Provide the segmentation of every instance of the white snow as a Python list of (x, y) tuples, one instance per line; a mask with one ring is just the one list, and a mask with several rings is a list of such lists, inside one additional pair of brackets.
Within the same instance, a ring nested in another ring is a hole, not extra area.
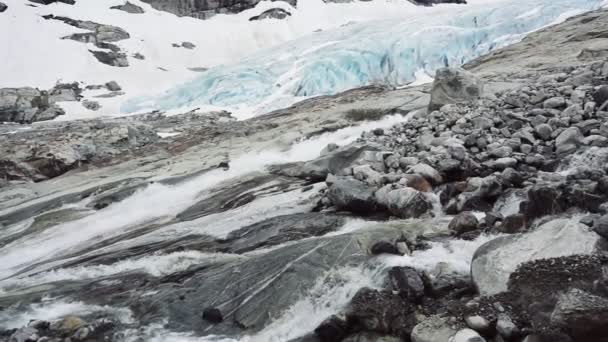
[[(238, 112), (246, 108), (245, 117), (290, 104), (306, 97), (331, 93), (370, 83), (406, 84), (416, 79), (428, 81), (434, 70), (446, 57), (451, 64), (458, 64), (490, 49), (519, 39), (522, 33), (538, 28), (577, 11), (594, 8), (602, 4), (602, 0), (470, 0), (468, 5), (442, 5), (429, 8), (415, 6), (406, 1), (385, 0), (359, 1), (345, 4), (325, 3), (321, 0), (300, 1), (296, 10), (284, 2), (262, 1), (254, 8), (235, 15), (217, 15), (207, 20), (182, 17), (156, 10), (138, 0), (130, 1), (146, 10), (144, 14), (132, 14), (110, 8), (124, 0), (78, 0), (74, 6), (61, 3), (31, 7), (25, 0), (6, 0), (8, 9), (0, 19), (0, 87), (32, 86), (47, 90), (57, 82), (81, 82), (88, 85), (116, 80), (127, 94), (111, 98), (92, 98), (103, 106), (99, 111), (86, 110), (80, 103), (61, 103), (69, 114), (59, 120), (121, 114), (120, 107), (129, 112), (151, 108), (167, 110), (197, 107), (231, 109)], [(55, 20), (45, 20), (40, 16), (48, 14), (118, 26), (130, 33), (131, 38), (115, 43), (128, 54), (130, 66), (124, 69), (100, 64), (89, 52), (95, 46), (59, 38), (84, 31)], [(286, 19), (249, 22), (249, 18), (273, 7), (282, 7), (293, 14)], [(194, 42), (195, 49), (173, 48), (171, 43)], [(172, 90), (162, 98), (144, 96)], [(212, 68), (202, 73), (189, 70), (197, 67)], [(145, 61), (129, 57), (136, 53), (144, 54)], [(91, 91), (84, 94), (88, 98), (99, 93)], [(477, 21), (478, 27), (473, 27), (473, 17)], [(173, 88), (188, 81), (189, 85)]]

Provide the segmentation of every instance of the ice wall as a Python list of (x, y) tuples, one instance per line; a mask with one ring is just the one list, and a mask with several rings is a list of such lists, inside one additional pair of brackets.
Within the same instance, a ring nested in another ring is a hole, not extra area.
[(134, 112), (149, 109), (165, 110), (199, 106), (214, 106), (227, 108), (237, 112), (243, 118), (283, 107), (307, 97), (332, 94), (364, 85), (375, 84), (402, 85), (414, 81), (416, 72), (422, 70), (431, 75), (438, 67), (459, 65), (494, 49), (519, 40), (523, 34), (535, 30), (581, 11), (597, 8), (602, 4), (603, 0), (489, 0), (484, 2), (478, 0), (467, 6), (448, 6), (449, 10), (417, 11), (407, 18), (355, 23), (336, 29), (316, 33), (280, 46), (262, 51), (233, 65), (215, 67), (194, 80), (173, 89), (159, 96), (133, 99), (124, 104), (122, 108), (123, 112)]

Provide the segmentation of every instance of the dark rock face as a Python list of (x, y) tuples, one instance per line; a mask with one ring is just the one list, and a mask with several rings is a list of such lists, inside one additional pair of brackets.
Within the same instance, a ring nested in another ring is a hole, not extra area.
[(277, 19), (281, 20), (291, 16), (291, 13), (283, 9), (279, 8), (274, 8), (266, 11), (257, 16), (252, 17), (248, 20), (252, 21), (256, 21), (268, 19)]
[[(209, 1), (187, 0), (143, 0), (143, 2), (147, 3), (156, 9), (166, 11), (181, 16), (189, 16), (201, 19), (206, 19), (211, 17), (216, 14), (234, 14), (255, 7), (260, 0), (219, 0)], [(297, 3), (297, 0), (287, 0), (288, 3), (295, 7)]]
[(140, 14), (144, 13), (144, 9), (139, 6), (133, 4), (127, 1), (126, 3), (122, 5), (118, 5), (110, 7), (111, 9), (115, 9), (123, 11), (128, 13), (135, 14)]
[(116, 67), (128, 67), (129, 65), (126, 54), (122, 53), (118, 53), (113, 51), (97, 51), (89, 50), (98, 61), (104, 64)]
[(42, 4), (46, 5), (59, 2), (72, 5), (76, 3), (76, 1), (74, 0), (29, 0), (30, 2)]
[(86, 43), (93, 43), (97, 47), (105, 50), (97, 51), (89, 50), (97, 60), (104, 64), (117, 67), (125, 67), (129, 66), (126, 54), (122, 52), (119, 47), (110, 43), (124, 40), (130, 38), (130, 34), (121, 28), (114, 26), (101, 24), (89, 21), (83, 21), (61, 16), (47, 15), (42, 17), (47, 20), (59, 20), (71, 26), (90, 31), (86, 33), (77, 33), (61, 38)]
[(467, 4), (466, 0), (408, 0), (411, 2), (417, 5), (426, 6), (431, 6), (437, 4), (448, 3), (463, 4)]

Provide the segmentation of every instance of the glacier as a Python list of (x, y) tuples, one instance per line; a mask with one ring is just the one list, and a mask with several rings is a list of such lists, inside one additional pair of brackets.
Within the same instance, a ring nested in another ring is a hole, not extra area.
[(413, 82), (420, 73), (431, 75), (440, 67), (460, 65), (495, 49), (518, 41), (527, 33), (560, 21), (572, 15), (601, 7), (604, 0), (476, 0), (467, 5), (446, 5), (437, 10), (419, 11), (407, 18), (381, 20), (348, 24), (336, 29), (318, 32), (282, 45), (260, 51), (234, 64), (214, 67), (195, 79), (159, 95), (131, 98), (120, 107), (125, 114), (150, 110), (161, 110), (165, 111), (198, 107), (227, 109), (233, 112), (240, 120), (288, 106), (305, 98), (322, 95), (329, 95), (361, 86), (376, 84), (399, 86)]

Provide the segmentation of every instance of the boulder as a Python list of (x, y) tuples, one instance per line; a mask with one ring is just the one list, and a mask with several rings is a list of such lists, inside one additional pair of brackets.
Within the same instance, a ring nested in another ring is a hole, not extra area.
[(128, 67), (129, 65), (126, 54), (118, 52), (110, 51), (99, 51), (89, 50), (98, 61), (104, 64), (116, 67)]
[(196, 45), (190, 42), (186, 41), (185, 41), (181, 43), (181, 47), (188, 49), (193, 49), (197, 46)]
[(5, 4), (1, 2), (0, 3), (0, 13), (5, 12), (7, 10), (8, 6)]
[(316, 159), (295, 166), (283, 172), (288, 175), (320, 181), (325, 180), (328, 174), (343, 175), (345, 170), (358, 165), (369, 165), (374, 171), (383, 172), (385, 169), (384, 158), (381, 152), (376, 148), (368, 145), (360, 144), (352, 144), (329, 151), (325, 150), (326, 154), (322, 155)]
[(482, 295), (492, 295), (507, 290), (507, 283), (511, 274), (523, 263), (534, 260), (579, 254), (580, 255), (591, 255), (596, 253), (596, 245), (600, 238), (599, 236), (574, 219), (554, 219), (527, 233), (497, 238), (483, 245), (475, 252), (471, 266), (471, 273), (474, 284)]
[(446, 319), (440, 316), (430, 316), (415, 326), (410, 337), (412, 342), (438, 342), (449, 341), (451, 337), (455, 335), (457, 331), (446, 321)]
[[(347, 337), (343, 342), (399, 342), (403, 341), (400, 338), (392, 336), (378, 334), (366, 332), (356, 333)], [(337, 340), (332, 340), (333, 342)]]
[(122, 5), (118, 5), (110, 7), (111, 9), (115, 9), (123, 11), (128, 13), (135, 14), (140, 14), (144, 13), (144, 11), (142, 7), (133, 4), (127, 1), (126, 3)]
[(567, 104), (566, 100), (562, 97), (553, 97), (548, 99), (543, 102), (543, 107), (547, 109), (561, 109), (565, 108)]
[(120, 85), (115, 81), (110, 81), (105, 84), (105, 87), (110, 91), (121, 91), (122, 89)]
[(594, 295), (576, 288), (573, 288), (559, 297), (559, 299), (551, 315), (551, 323), (567, 331), (576, 341), (608, 341), (608, 299), (600, 296)]
[(372, 245), (371, 252), (373, 255), (386, 254), (402, 255), (396, 246), (396, 245), (388, 241), (382, 240), (377, 242)]
[(475, 331), (471, 329), (462, 329), (456, 333), (450, 341), (453, 342), (486, 342), (486, 340), (482, 337)]
[(325, 342), (342, 341), (348, 332), (348, 327), (346, 321), (335, 315), (333, 315), (323, 321), (314, 331), (315, 334), (321, 342)]
[(555, 141), (556, 153), (559, 155), (563, 155), (568, 154), (576, 150), (578, 146), (580, 146), (583, 140), (583, 135), (578, 127), (569, 127), (562, 132), (558, 135)]
[(450, 231), (454, 232), (456, 235), (460, 235), (478, 229), (479, 224), (478, 220), (474, 214), (470, 212), (462, 212), (453, 218), (450, 222), (448, 227)]
[(465, 318), (465, 322), (469, 328), (481, 333), (486, 334), (490, 331), (491, 326), (489, 321), (483, 317), (478, 315), (474, 316), (469, 316)]
[(435, 169), (427, 164), (419, 163), (409, 168), (407, 172), (413, 174), (417, 174), (423, 177), (427, 180), (433, 184), (439, 184), (443, 182), (443, 180), (439, 172)]
[(291, 13), (283, 9), (279, 8), (274, 8), (267, 10), (262, 13), (259, 15), (250, 18), (249, 21), (256, 21), (268, 19), (276, 19), (281, 20), (291, 16)]
[(593, 226), (593, 230), (599, 235), (605, 239), (608, 240), (608, 215), (604, 215), (602, 216), (596, 220)]
[(414, 268), (408, 267), (392, 267), (388, 273), (391, 289), (399, 294), (402, 298), (417, 302), (424, 296), (424, 284), (418, 272)]
[(390, 212), (394, 215), (401, 218), (417, 218), (425, 214), (433, 208), (431, 201), (422, 193), (414, 189), (406, 187), (388, 192), (387, 199), (387, 206)]
[(337, 208), (355, 213), (365, 215), (375, 213), (377, 206), (374, 195), (374, 189), (362, 182), (354, 179), (346, 178), (348, 179), (337, 179), (330, 187), (328, 191), (328, 197)]
[(414, 189), (421, 192), (432, 192), (432, 186), (424, 177), (417, 174), (405, 174), (399, 183), (403, 184), (406, 186)]
[(367, 288), (363, 288), (356, 293), (347, 308), (346, 313), (347, 321), (350, 327), (355, 331), (361, 330), (383, 334), (387, 334), (400, 337), (406, 337), (410, 335), (415, 324), (414, 307), (405, 301), (399, 296), (394, 294), (390, 291), (380, 291)]
[(471, 73), (460, 68), (444, 68), (437, 70), (431, 92), (431, 97), (429, 105), (429, 110), (439, 110), (443, 105), (449, 104), (473, 101), (479, 98), (483, 92), (483, 86), (481, 80)]

